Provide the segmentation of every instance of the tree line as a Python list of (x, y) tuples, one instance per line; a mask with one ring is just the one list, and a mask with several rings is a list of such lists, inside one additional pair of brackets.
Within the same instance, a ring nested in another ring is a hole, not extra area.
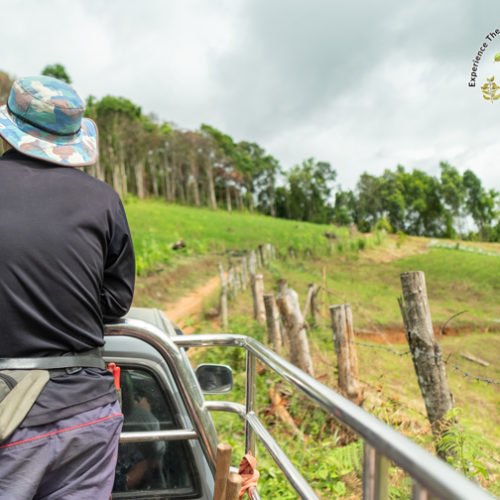
[[(110, 184), (124, 198), (131, 193), (139, 198), (160, 197), (168, 202), (208, 207), (212, 209), (245, 210), (283, 218), (319, 223), (356, 224), (360, 231), (367, 232), (381, 226), (389, 231), (426, 236), (476, 238), (500, 242), (499, 197), (497, 191), (484, 189), (479, 178), (469, 169), (462, 173), (446, 162), (440, 163), (440, 177), (434, 177), (420, 170), (407, 171), (401, 166), (377, 176), (364, 172), (354, 190), (344, 190), (335, 184), (337, 173), (329, 163), (309, 158), (287, 170), (283, 169), (279, 161), (256, 142), (236, 141), (229, 135), (208, 124), (202, 124), (198, 130), (187, 130), (160, 120), (155, 114), (143, 114), (141, 107), (125, 98), (108, 95), (100, 99), (91, 96), (87, 98), (86, 116), (93, 119), (99, 127), (99, 163), (85, 170), (92, 175)], [(61, 64), (45, 67), (42, 73), (71, 83), (71, 79)], [(0, 72), (0, 103), (5, 103), (13, 80), (6, 72)]]
[(336, 191), (333, 209), (333, 220), (340, 224), (356, 223), (361, 231), (368, 231), (377, 226), (382, 226), (392, 232), (401, 231), (411, 235), (455, 238), (478, 239), (489, 241), (500, 241), (500, 224), (498, 207), (499, 195), (497, 191), (483, 187), (481, 181), (471, 170), (467, 170), (462, 174), (447, 162), (440, 162), (440, 177), (432, 176), (418, 169), (408, 172), (400, 164), (394, 171), (386, 170), (379, 177), (365, 173), (361, 175), (354, 191)]

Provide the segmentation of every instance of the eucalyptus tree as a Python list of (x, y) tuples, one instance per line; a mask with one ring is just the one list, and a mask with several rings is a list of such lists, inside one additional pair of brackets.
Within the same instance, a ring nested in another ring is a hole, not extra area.
[(205, 199), (208, 206), (213, 210), (217, 210), (217, 202), (215, 190), (214, 173), (214, 166), (219, 151), (217, 145), (210, 134), (209, 134), (201, 130), (197, 132), (195, 145), (197, 154), (197, 159), (200, 171), (204, 173), (206, 181), (204, 185)]
[(238, 198), (238, 184), (243, 180), (241, 174), (236, 170), (235, 165), (237, 158), (236, 146), (232, 138), (228, 135), (207, 124), (201, 124), (201, 130), (210, 136), (213, 140), (217, 147), (214, 164), (215, 181), (216, 185), (222, 186), (225, 193), (227, 211), (232, 211), (232, 200)]
[(236, 145), (235, 154), (235, 169), (241, 174), (243, 181), (240, 192), (244, 192), (246, 204), (250, 210), (253, 210), (254, 201), (257, 201), (259, 210), (263, 213), (269, 214), (274, 216), (276, 214), (275, 199), (275, 192), (277, 177), (283, 173), (278, 160), (271, 155), (266, 153), (265, 149), (255, 142), (241, 141)]
[[(92, 97), (88, 97), (86, 115), (95, 120), (99, 128), (100, 134), (99, 146), (100, 156), (99, 163), (94, 169), (90, 169), (92, 173), (102, 180), (108, 181), (121, 196), (125, 195), (132, 186), (137, 194), (137, 184), (141, 190), (142, 182), (137, 177), (135, 159), (139, 156), (135, 151), (140, 138), (141, 120), (141, 108), (127, 99), (108, 95), (99, 100)], [(142, 170), (139, 165), (138, 171)]]
[(164, 123), (160, 124), (158, 118), (155, 114), (151, 113), (147, 117), (141, 116), (142, 129), (141, 132), (144, 143), (145, 155), (145, 171), (142, 178), (146, 181), (144, 187), (146, 194), (158, 197), (163, 194), (165, 167), (165, 144), (170, 135), (171, 129), (169, 125)]
[(205, 178), (206, 171), (201, 156), (203, 152), (201, 143), (203, 139), (199, 133), (191, 131), (185, 131), (180, 133), (179, 140), (179, 144), (182, 144), (182, 165), (184, 165), (183, 176), (183, 180), (185, 187), (186, 195), (188, 202), (197, 206), (201, 206), (201, 198), (200, 191), (204, 192)]

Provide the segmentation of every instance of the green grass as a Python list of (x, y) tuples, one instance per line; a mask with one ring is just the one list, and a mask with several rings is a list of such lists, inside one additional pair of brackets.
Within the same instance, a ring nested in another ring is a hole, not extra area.
[[(167, 204), (159, 200), (151, 200), (139, 201), (134, 198), (128, 198), (125, 208), (132, 233), (136, 254), (138, 274), (144, 274), (175, 258), (176, 252), (169, 246), (181, 238), (186, 242), (186, 249), (178, 253), (193, 255), (199, 255), (211, 252), (223, 253), (229, 250), (244, 250), (255, 249), (260, 243), (271, 243), (280, 250), (285, 255), (292, 247), (298, 257), (348, 253), (357, 252), (380, 242), (384, 238), (378, 233), (372, 239), (360, 235), (349, 240), (348, 230), (344, 228), (278, 219), (262, 215), (238, 212), (214, 211), (206, 209)], [(337, 239), (331, 245), (324, 232), (336, 233)]]
[[(433, 451), (433, 442), (411, 360), (408, 355), (399, 356), (390, 351), (407, 351), (407, 344), (393, 344), (391, 333), (397, 331), (402, 341), (403, 326), (397, 300), (401, 294), (400, 273), (418, 269), (425, 272), (433, 323), (437, 329), (452, 315), (463, 310), (468, 311), (449, 323), (448, 331), (459, 330), (460, 336), (443, 335), (442, 344), (450, 389), (460, 410), (458, 435), (463, 437), (465, 454), (485, 467), (491, 479), (479, 478), (495, 494), (500, 495), (500, 385), (489, 385), (475, 378), (500, 381), (498, 358), (500, 347), (498, 295), (500, 291), (500, 272), (499, 245), (486, 245), (488, 253), (463, 251), (455, 245), (427, 247), (427, 241), (414, 238), (385, 239), (379, 234), (370, 239), (358, 235), (349, 240), (347, 229), (282, 220), (256, 215), (182, 207), (155, 201), (139, 202), (132, 199), (126, 206), (138, 260), (141, 302), (153, 301), (167, 276), (174, 296), (177, 282), (186, 290), (189, 284), (183, 281), (184, 274), (194, 286), (196, 274), (209, 276), (211, 265), (216, 276), (215, 263), (229, 250), (248, 250), (262, 243), (271, 243), (279, 249), (281, 256), (264, 270), (265, 291), (276, 290), (278, 278), (285, 278), (298, 293), (303, 305), (308, 284), (313, 282), (323, 287), (321, 324), (309, 332), (316, 373), (324, 384), (336, 388), (336, 362), (332, 344), (328, 305), (347, 302), (352, 305), (355, 333), (366, 332), (357, 348), (360, 374), (366, 393), (365, 408), (429, 450)], [(339, 445), (346, 435), (334, 422), (282, 387), (287, 408), (306, 438), (298, 438), (274, 415), (268, 394), (269, 386), (278, 382), (270, 372), (261, 369), (258, 378), (258, 412), (299, 469), (306, 468), (305, 475), (322, 498), (358, 498), (360, 493), (360, 442), (352, 442), (347, 448)], [(230, 302), (230, 331), (250, 335), (265, 343), (265, 328), (253, 322), (251, 296), (248, 290)], [(265, 451), (260, 448), (258, 460), (262, 476), (260, 490), (263, 497), (297, 498)], [(225, 399), (243, 402), (245, 359), (237, 349), (220, 349), (204, 358), (204, 362), (225, 362), (236, 370), (236, 389)], [(223, 440), (230, 442), (235, 448), (233, 465), (237, 466), (243, 454), (243, 426), (235, 415), (213, 414)], [(398, 469), (391, 469), (391, 498), (409, 498), (409, 482)], [(490, 367), (482, 367), (460, 357), (463, 351), (490, 362)], [(186, 250), (174, 253), (168, 245), (183, 237), (188, 246)], [(389, 346), (370, 342), (370, 333), (383, 332)], [(201, 321), (197, 331), (217, 331), (211, 323)], [(322, 235), (326, 230), (339, 236), (333, 245)], [(288, 247), (294, 247), (296, 258), (289, 256)], [(206, 298), (207, 308), (216, 299)], [(198, 262), (204, 257), (198, 268), (189, 261)], [(183, 266), (191, 269), (183, 274)]]
[(434, 325), (442, 325), (451, 315), (463, 311), (467, 311), (449, 323), (451, 327), (470, 325), (470, 329), (500, 328), (500, 310), (495, 299), (500, 294), (500, 259), (486, 255), (460, 252), (442, 249), (433, 249), (424, 254), (414, 255), (389, 262), (374, 263), (363, 258), (363, 254), (349, 258), (337, 255), (327, 258), (323, 257), (314, 261), (298, 261), (293, 265), (289, 262), (278, 262), (273, 264), (271, 277), (274, 281), (280, 276), (286, 276), (302, 296), (310, 282), (322, 285), (322, 267), (326, 268), (326, 303), (330, 305), (347, 302), (351, 304), (357, 327), (373, 331), (391, 325), (403, 327), (397, 299), (401, 294), (400, 274), (407, 271), (420, 270), (425, 272), (427, 288)]
[[(328, 226), (278, 219), (261, 215), (240, 212), (214, 211), (207, 209), (168, 204), (157, 200), (138, 201), (132, 198), (126, 205), (127, 216), (138, 242), (152, 234), (162, 243), (168, 243), (182, 237), (188, 243), (196, 241), (202, 251), (215, 250), (224, 250), (232, 248), (243, 249), (255, 248), (255, 244), (273, 242), (278, 246), (285, 248), (290, 245), (300, 249), (317, 246), (327, 247), (327, 240), (322, 233), (333, 228)], [(336, 232), (346, 234), (346, 228), (336, 228)]]
[(438, 311), (439, 320), (443, 320), (446, 316), (466, 309), (468, 314), (462, 318), (470, 318), (486, 320), (500, 319), (500, 310), (494, 298), (500, 293), (500, 259), (494, 256), (441, 249), (437, 249), (422, 255), (416, 255), (394, 262), (392, 266), (398, 273), (407, 270), (421, 270), (425, 272), (429, 298), (432, 304), (440, 304)]

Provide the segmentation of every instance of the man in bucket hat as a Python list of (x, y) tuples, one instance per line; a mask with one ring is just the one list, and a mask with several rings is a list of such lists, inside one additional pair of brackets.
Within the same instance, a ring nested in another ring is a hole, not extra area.
[[(119, 435), (123, 418), (117, 400), (113, 376), (105, 367), (99, 349), (103, 344), (103, 324), (124, 315), (129, 309), (133, 294), (135, 270), (133, 248), (124, 209), (118, 196), (110, 187), (76, 168), (95, 163), (98, 156), (96, 124), (83, 117), (84, 103), (72, 87), (61, 81), (48, 77), (26, 77), (18, 80), (13, 84), (7, 105), (0, 108), (0, 134), (6, 151), (0, 159), (0, 380), (11, 390), (0, 404), (0, 409), (23, 383), (24, 373), (34, 376), (42, 389), (32, 406), (25, 401), (29, 391), (18, 395), (22, 404), (4, 411), (3, 418), (12, 411), (20, 421), (11, 431), (7, 429), (0, 412), (0, 435), (0, 496), (1, 500), (48, 499), (109, 499), (113, 483)], [(18, 409), (28, 406), (20, 417)], [(47, 375), (41, 382), (38, 373)]]

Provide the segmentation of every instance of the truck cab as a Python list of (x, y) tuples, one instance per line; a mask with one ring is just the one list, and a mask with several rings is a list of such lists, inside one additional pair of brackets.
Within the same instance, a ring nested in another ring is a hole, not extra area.
[[(123, 436), (145, 433), (170, 433), (170, 440), (151, 440), (143, 442), (122, 440), (119, 446), (113, 497), (117, 498), (168, 498), (211, 499), (213, 488), (213, 464), (196, 438), (200, 433), (189, 414), (178, 387), (178, 382), (173, 375), (164, 358), (157, 349), (143, 340), (123, 335), (107, 336), (104, 354), (106, 362), (115, 362), (120, 368), (121, 404), (124, 417)], [(139, 320), (155, 326), (168, 336), (177, 336), (180, 332), (159, 310), (133, 308), (127, 316), (127, 320)], [(204, 401), (200, 387), (184, 349), (178, 349), (179, 358), (185, 369), (182, 375), (184, 385), (188, 388), (191, 402), (201, 407)], [(216, 430), (207, 411), (201, 429), (209, 443), (217, 443)], [(175, 439), (175, 433), (179, 434), (179, 439)]]

